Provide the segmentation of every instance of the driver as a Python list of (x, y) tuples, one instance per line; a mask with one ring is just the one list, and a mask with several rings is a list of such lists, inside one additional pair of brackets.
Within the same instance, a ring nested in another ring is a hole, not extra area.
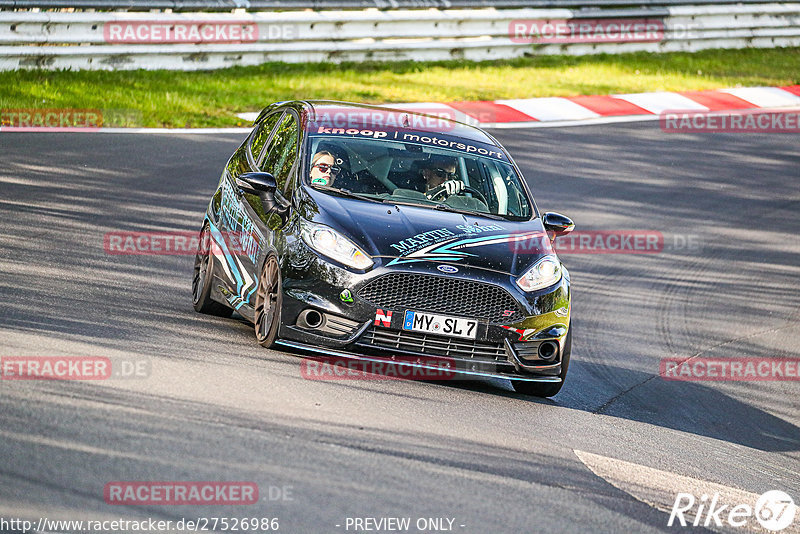
[(424, 164), (421, 171), (422, 175), (425, 180), (426, 188), (425, 196), (429, 199), (441, 197), (445, 198), (451, 195), (457, 194), (464, 190), (465, 184), (456, 176), (456, 159), (452, 157), (437, 155), (432, 155)]
[(331, 186), (339, 173), (341, 168), (335, 164), (335, 157), (331, 152), (323, 150), (318, 152), (313, 156), (311, 164), (310, 176), (311, 184)]

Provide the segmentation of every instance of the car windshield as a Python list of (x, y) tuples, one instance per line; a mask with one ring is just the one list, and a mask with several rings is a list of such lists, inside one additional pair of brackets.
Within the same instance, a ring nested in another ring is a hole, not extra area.
[[(354, 135), (309, 135), (305, 182), (324, 191), (397, 204), (411, 204), (430, 208), (516, 220), (529, 220), (533, 210), (519, 177), (503, 152), (498, 147), (472, 140), (444, 135), (435, 135), (411, 131), (388, 132), (387, 139), (373, 138), (387, 132), (360, 131)], [(352, 134), (352, 130), (342, 129), (342, 133)]]

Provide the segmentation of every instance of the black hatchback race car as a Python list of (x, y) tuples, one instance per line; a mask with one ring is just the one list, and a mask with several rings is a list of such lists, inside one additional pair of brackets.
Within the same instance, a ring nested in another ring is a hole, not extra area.
[(254, 324), (257, 341), (265, 347), (288, 346), (327, 356), (423, 368), (440, 368), (444, 360), (458, 377), (500, 377), (510, 379), (516, 391), (539, 396), (554, 396), (564, 384), (572, 348), (570, 275), (553, 250), (552, 240), (574, 229), (571, 219), (555, 213), (540, 215), (521, 173), (506, 150), (487, 132), (446, 118), (381, 107), (323, 101), (274, 103), (261, 112), (250, 135), (229, 159), (206, 212), (194, 269), (193, 298), (196, 311), (229, 317), (234, 310)]

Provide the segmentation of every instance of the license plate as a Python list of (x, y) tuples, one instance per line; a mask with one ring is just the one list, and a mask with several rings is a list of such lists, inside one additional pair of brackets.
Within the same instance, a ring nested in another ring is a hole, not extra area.
[(408, 309), (405, 313), (403, 325), (403, 330), (415, 331), (448, 336), (468, 338), (469, 339), (475, 339), (477, 334), (478, 324), (478, 320), (439, 315), (412, 311)]

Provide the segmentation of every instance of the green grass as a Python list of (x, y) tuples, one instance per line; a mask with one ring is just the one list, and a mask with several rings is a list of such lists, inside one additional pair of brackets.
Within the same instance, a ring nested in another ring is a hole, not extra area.
[(276, 100), (321, 98), (372, 103), (430, 101), (480, 100), (656, 91), (696, 90), (741, 86), (770, 85), (791, 85), (800, 83), (800, 48), (778, 49), (711, 50), (693, 53), (602, 55), (577, 57), (565, 56), (540, 56), (504, 61), (472, 63), (463, 61), (342, 64), (269, 64), (212, 71), (186, 72), (158, 71), (79, 72), (20, 71), (0, 73), (0, 109), (59, 108), (101, 109), (107, 126), (181, 127), (242, 126), (246, 123), (234, 115), (239, 112), (259, 110)]

